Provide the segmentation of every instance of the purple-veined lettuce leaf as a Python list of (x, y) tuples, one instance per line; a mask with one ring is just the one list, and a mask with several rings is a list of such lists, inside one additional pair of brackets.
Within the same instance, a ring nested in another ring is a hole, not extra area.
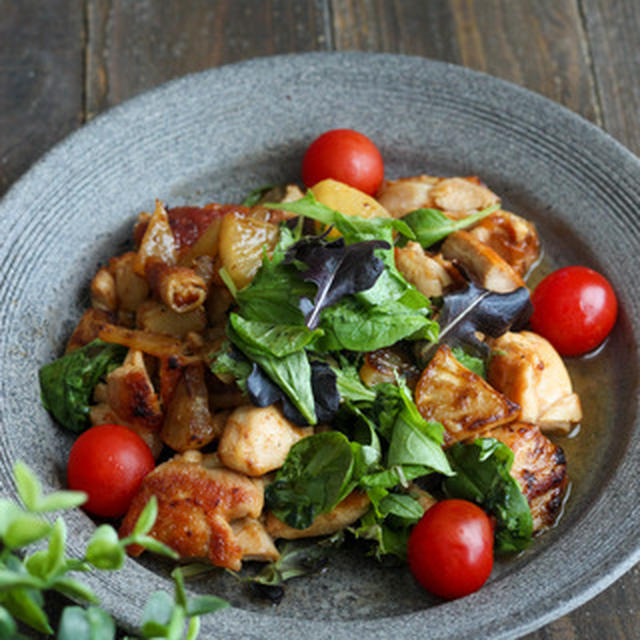
[(346, 295), (353, 294), (371, 288), (385, 268), (382, 260), (374, 255), (375, 249), (390, 249), (388, 242), (374, 240), (354, 243), (347, 246), (342, 238), (328, 243), (322, 236), (302, 239), (287, 251), (286, 262), (305, 265), (300, 274), (304, 281), (313, 283), (318, 287), (313, 301), (305, 297), (300, 299), (300, 307), (305, 317), (305, 322), (308, 328), (313, 330), (318, 326), (320, 314), (323, 309), (333, 305)]
[(441, 344), (446, 344), (451, 347), (462, 347), (464, 351), (473, 356), (484, 358), (488, 353), (488, 346), (477, 338), (476, 331), (494, 338), (498, 337), (512, 328), (521, 328), (528, 320), (532, 312), (529, 290), (525, 287), (521, 287), (509, 293), (496, 293), (478, 286), (470, 281), (465, 289), (446, 295), (437, 320), (440, 327), (438, 342), (424, 343), (419, 347), (418, 359), (423, 363), (427, 363)]

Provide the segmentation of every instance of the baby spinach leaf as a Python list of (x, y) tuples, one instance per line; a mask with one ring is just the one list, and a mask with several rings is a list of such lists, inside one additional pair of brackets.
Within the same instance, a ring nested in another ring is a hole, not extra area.
[(444, 480), (443, 488), (447, 496), (474, 501), (495, 516), (497, 523), (495, 537), (496, 550), (504, 552), (520, 551), (528, 546), (532, 537), (533, 523), (529, 505), (517, 482), (509, 473), (513, 462), (514, 454), (506, 445), (493, 438), (480, 438), (469, 444), (456, 444), (448, 449), (447, 454), (455, 475)]
[(90, 402), (94, 387), (103, 376), (122, 363), (127, 352), (126, 347), (107, 343), (100, 340), (95, 340), (81, 348), (77, 349), (54, 361), (40, 368), (39, 375), (42, 404), (62, 426), (76, 432), (84, 430), (89, 424)]
[(287, 254), (286, 261), (303, 263), (306, 267), (301, 274), (304, 281), (313, 283), (318, 287), (312, 304), (308, 299), (302, 299), (305, 311), (305, 322), (311, 330), (317, 327), (322, 310), (334, 304), (346, 295), (355, 293), (371, 288), (385, 268), (381, 259), (374, 256), (374, 251), (379, 248), (388, 249), (392, 246), (388, 242), (373, 240), (346, 245), (343, 238), (328, 243), (320, 237), (311, 237), (302, 240), (291, 247)]
[(298, 351), (280, 358), (266, 354), (261, 350), (256, 348), (247, 342), (233, 330), (233, 327), (228, 327), (227, 334), (233, 344), (251, 360), (259, 365), (265, 374), (283, 391), (303, 417), (308, 424), (316, 424), (315, 404), (311, 380), (311, 367), (306, 351)]
[(447, 217), (442, 211), (428, 208), (423, 208), (412, 211), (401, 218), (414, 232), (416, 239), (425, 249), (440, 241), (452, 232), (466, 228), (475, 224), (500, 208), (500, 204), (496, 204), (458, 220), (453, 220)]
[(342, 433), (330, 431), (313, 435), (298, 442), (290, 450), (284, 465), (278, 472), (274, 481), (265, 489), (265, 499), (268, 506), (278, 518), (290, 526), (300, 530), (309, 527), (317, 515), (331, 511), (340, 500), (352, 477), (354, 462), (352, 449), (348, 440)]
[(419, 350), (419, 359), (424, 363), (428, 362), (441, 344), (446, 344), (452, 347), (461, 345), (468, 354), (485, 358), (488, 354), (488, 346), (476, 338), (476, 330), (492, 337), (498, 337), (510, 329), (523, 326), (531, 315), (532, 309), (529, 292), (526, 287), (521, 287), (510, 293), (498, 293), (486, 290), (469, 281), (466, 289), (445, 296), (438, 320), (440, 327), (438, 340), (430, 344), (421, 346)]
[[(278, 385), (273, 383), (261, 369), (254, 363), (252, 371), (247, 380), (247, 390), (253, 404), (262, 407), (281, 402), (284, 416), (295, 424), (302, 426), (308, 425), (309, 423)], [(311, 364), (311, 380), (316, 418), (319, 422), (331, 422), (339, 407), (340, 399), (336, 390), (335, 375), (328, 365), (322, 362), (314, 361)]]

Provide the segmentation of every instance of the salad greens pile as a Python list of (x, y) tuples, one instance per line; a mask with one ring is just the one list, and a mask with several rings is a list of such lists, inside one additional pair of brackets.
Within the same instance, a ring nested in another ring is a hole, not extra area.
[[(525, 313), (529, 302), (527, 289), (509, 294), (495, 294), (471, 285), (462, 293), (440, 305), (444, 331), (434, 317), (433, 303), (405, 279), (396, 266), (393, 252), (396, 232), (404, 240), (417, 238), (428, 247), (458, 227), (432, 210), (418, 210), (401, 219), (351, 217), (318, 203), (310, 190), (301, 200), (285, 204), (263, 203), (265, 207), (290, 211), (300, 216), (281, 226), (279, 241), (270, 257), (264, 253), (262, 265), (251, 283), (241, 290), (232, 289), (236, 304), (227, 324), (228, 341), (211, 359), (212, 372), (232, 377), (258, 407), (281, 401), (285, 416), (298, 425), (331, 424), (333, 430), (319, 432), (296, 443), (264, 494), (267, 506), (282, 521), (298, 530), (308, 528), (317, 516), (329, 512), (356, 489), (366, 493), (372, 506), (352, 533), (375, 542), (375, 554), (405, 555), (409, 530), (425, 512), (411, 481), (433, 474), (446, 478), (448, 494), (469, 496), (495, 514), (500, 523), (499, 549), (522, 548), (531, 535), (531, 518), (526, 500), (509, 474), (508, 448), (493, 439), (493, 445), (460, 445), (447, 455), (443, 449), (443, 426), (423, 419), (404, 379), (397, 373), (395, 383), (382, 383), (370, 388), (363, 384), (358, 373), (363, 354), (402, 342), (413, 344), (415, 353), (422, 353), (447, 339), (464, 365), (483, 375), (485, 353), (476, 347), (475, 329), (501, 333)], [(475, 468), (482, 469), (485, 482), (473, 491), (455, 475), (467, 473), (474, 479)], [(322, 235), (303, 235), (305, 217), (329, 228)], [(459, 454), (483, 446), (483, 455)], [(496, 209), (492, 207), (474, 216), (474, 222)]]
[[(54, 630), (44, 607), (46, 591), (55, 591), (89, 606), (65, 606), (60, 618), (56, 636), (58, 640), (113, 640), (116, 636), (116, 627), (111, 615), (98, 606), (98, 600), (93, 591), (72, 574), (98, 570), (115, 571), (123, 567), (126, 557), (126, 547), (134, 543), (151, 551), (176, 559), (178, 554), (148, 535), (158, 514), (155, 497), (148, 503), (138, 519), (131, 536), (119, 540), (116, 530), (106, 523), (97, 527), (87, 544), (83, 558), (68, 557), (66, 553), (66, 525), (61, 516), (52, 524), (41, 514), (71, 509), (85, 502), (86, 494), (73, 491), (58, 491), (45, 496), (38, 480), (25, 464), (17, 462), (13, 469), (15, 482), (23, 507), (6, 498), (0, 499), (0, 637), (9, 640), (27, 638), (19, 632), (19, 622), (45, 635), (54, 635)], [(163, 591), (153, 592), (144, 608), (138, 637), (143, 639), (158, 638), (181, 640), (186, 630), (186, 638), (193, 640), (198, 636), (200, 625), (199, 616), (225, 608), (229, 604), (214, 596), (187, 597), (180, 568), (172, 572), (175, 588), (174, 597)], [(35, 544), (37, 548), (29, 553), (28, 547)]]

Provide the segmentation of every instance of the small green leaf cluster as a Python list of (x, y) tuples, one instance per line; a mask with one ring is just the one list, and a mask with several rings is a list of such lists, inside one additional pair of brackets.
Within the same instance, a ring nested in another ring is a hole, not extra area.
[(127, 353), (126, 347), (107, 343), (97, 339), (44, 366), (39, 371), (39, 377), (42, 404), (62, 427), (79, 433), (89, 426), (90, 401), (95, 387), (99, 380), (111, 370), (122, 363)]
[[(78, 601), (88, 603), (88, 607), (68, 606), (62, 611), (57, 634), (58, 640), (111, 640), (116, 637), (115, 623), (109, 614), (98, 606), (98, 597), (88, 586), (72, 575), (96, 569), (114, 571), (122, 567), (126, 558), (126, 547), (131, 544), (139, 545), (154, 552), (176, 559), (177, 553), (148, 535), (157, 517), (157, 502), (154, 498), (145, 506), (130, 537), (120, 539), (111, 525), (103, 524), (97, 528), (88, 542), (82, 558), (68, 557), (66, 551), (67, 527), (61, 516), (53, 524), (41, 514), (75, 508), (86, 501), (86, 493), (71, 491), (59, 491), (43, 496), (41, 484), (31, 470), (23, 463), (17, 462), (13, 468), (15, 484), (22, 506), (6, 498), (0, 499), (0, 637), (9, 640), (23, 638), (17, 625), (21, 623), (44, 634), (53, 635), (54, 631), (44, 607), (46, 591), (54, 591)], [(172, 574), (175, 584), (175, 601), (163, 591), (153, 594), (145, 610), (141, 631), (141, 638), (182, 638), (185, 623), (188, 627), (187, 638), (196, 638), (199, 627), (199, 615), (222, 608), (227, 603), (211, 596), (187, 599), (181, 574), (177, 570)], [(29, 551), (28, 546), (37, 544), (36, 551)]]

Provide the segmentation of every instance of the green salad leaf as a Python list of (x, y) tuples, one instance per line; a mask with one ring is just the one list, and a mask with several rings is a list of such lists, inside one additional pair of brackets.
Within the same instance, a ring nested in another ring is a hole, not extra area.
[(278, 518), (293, 528), (304, 529), (310, 526), (316, 516), (331, 511), (345, 496), (345, 490), (349, 487), (353, 472), (354, 462), (353, 450), (349, 441), (344, 435), (336, 431), (330, 431), (313, 435), (298, 442), (291, 449), (282, 468), (278, 471), (274, 482), (268, 485), (265, 491), (265, 500), (268, 506)]
[(90, 401), (94, 388), (101, 378), (124, 361), (127, 351), (126, 347), (107, 343), (100, 340), (96, 340), (42, 367), (39, 371), (39, 376), (42, 404), (61, 426), (76, 432), (84, 430), (89, 424)]
[(447, 454), (455, 475), (444, 480), (443, 487), (447, 496), (469, 500), (477, 503), (495, 516), (497, 523), (495, 535), (496, 550), (503, 552), (519, 551), (527, 547), (532, 538), (533, 522), (529, 505), (517, 482), (509, 473), (514, 459), (513, 450), (494, 438), (480, 438), (469, 444), (457, 443), (448, 449)]
[(440, 241), (452, 232), (472, 226), (500, 208), (500, 204), (494, 204), (478, 212), (457, 220), (450, 219), (440, 210), (425, 208), (418, 209), (404, 215), (401, 219), (414, 233), (417, 241), (426, 249)]

